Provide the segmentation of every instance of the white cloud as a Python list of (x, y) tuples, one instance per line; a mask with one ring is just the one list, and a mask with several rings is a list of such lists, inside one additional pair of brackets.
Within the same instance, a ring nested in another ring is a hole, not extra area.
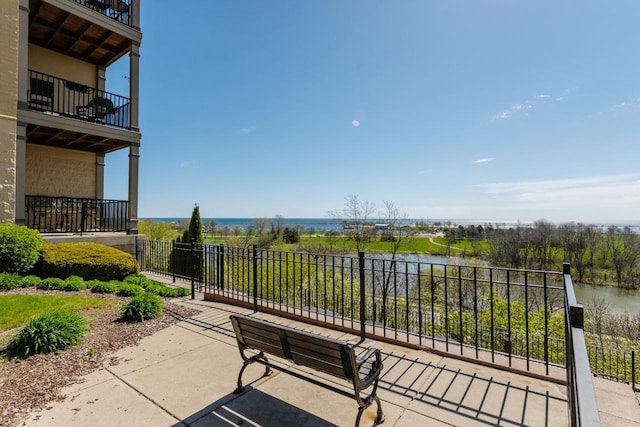
[(496, 160), (493, 158), (481, 158), (476, 160), (472, 163), (477, 164), (484, 163), (494, 161), (492, 160)]
[(558, 180), (527, 181), (485, 184), (479, 186), (484, 192), (499, 197), (507, 197), (509, 202), (514, 205), (525, 206), (531, 209), (569, 209), (605, 208), (609, 210), (620, 208), (635, 209), (640, 207), (640, 174), (627, 174), (623, 175), (599, 176)]
[(243, 134), (248, 134), (253, 132), (256, 130), (255, 126), (251, 126), (249, 127), (241, 128), (238, 132), (238, 133)]
[(637, 111), (640, 107), (640, 97), (636, 97), (622, 102), (615, 105), (613, 107), (614, 110), (631, 111)]
[[(522, 103), (515, 104), (503, 111), (494, 115), (491, 120), (493, 121), (506, 119), (513, 116), (517, 114), (526, 114), (526, 111), (530, 110), (544, 103), (547, 99), (552, 97), (552, 95), (544, 94), (538, 94)], [(557, 101), (561, 101), (563, 98), (556, 98)]]
[(196, 162), (195, 160), (191, 160), (187, 161), (182, 161), (179, 165), (179, 167), (184, 168), (190, 168), (194, 166), (195, 166)]

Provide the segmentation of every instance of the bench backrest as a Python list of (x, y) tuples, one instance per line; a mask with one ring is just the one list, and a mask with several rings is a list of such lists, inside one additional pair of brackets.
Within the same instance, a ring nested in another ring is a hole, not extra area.
[(290, 360), (296, 364), (309, 367), (338, 377), (353, 380), (353, 374), (356, 370), (354, 350), (352, 345), (330, 338), (312, 334), (275, 324), (251, 317), (233, 314), (231, 318), (238, 342), (242, 346)]

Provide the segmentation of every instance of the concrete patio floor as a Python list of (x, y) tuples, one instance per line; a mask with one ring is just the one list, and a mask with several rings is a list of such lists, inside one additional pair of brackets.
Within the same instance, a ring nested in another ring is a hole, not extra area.
[[(201, 313), (142, 340), (139, 345), (118, 351), (114, 356), (118, 363), (88, 375), (83, 381), (64, 389), (65, 400), (29, 416), (23, 426), (190, 426), (197, 427), (242, 425), (253, 426), (354, 426), (358, 405), (354, 400), (283, 373), (263, 377), (263, 366), (250, 365), (242, 376), (248, 390), (238, 395), (233, 394), (242, 362), (229, 319), (231, 312), (250, 314), (250, 310), (222, 304), (185, 298), (173, 301), (198, 309)], [(470, 426), (491, 425), (566, 426), (568, 422), (565, 386), (429, 353), (380, 342), (367, 341), (362, 347), (373, 345), (383, 351), (384, 367), (378, 390), (385, 416), (384, 426)], [(629, 387), (603, 380), (606, 387), (597, 391), (603, 425), (640, 426), (640, 407)], [(357, 342), (358, 337), (257, 312), (255, 316), (332, 337)], [(365, 411), (361, 425), (374, 426), (375, 404)], [(325, 377), (326, 381), (338, 382), (330, 377)], [(322, 376), (315, 372), (307, 371), (311, 375)]]

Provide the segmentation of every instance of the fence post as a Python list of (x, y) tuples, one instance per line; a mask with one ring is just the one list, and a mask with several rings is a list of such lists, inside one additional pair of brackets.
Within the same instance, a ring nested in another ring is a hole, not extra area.
[(176, 281), (176, 259), (175, 240), (171, 240), (171, 255), (172, 253), (171, 260), (172, 282), (175, 283)]
[(224, 290), (224, 244), (220, 244), (219, 246), (218, 261), (218, 286), (220, 290)]
[(366, 337), (366, 321), (365, 298), (365, 254), (363, 250), (358, 253), (359, 261), (359, 268), (360, 290), (360, 311), (361, 333), (361, 340), (364, 341)]
[(635, 350), (633, 350), (631, 351), (632, 373), (632, 389), (635, 393), (636, 389), (636, 385), (635, 366)]
[(191, 282), (191, 300), (195, 299), (195, 259), (194, 240), (192, 239), (190, 243), (190, 260), (191, 266), (190, 270)]
[(254, 312), (258, 312), (257, 296), (258, 282), (257, 271), (258, 267), (257, 258), (257, 246), (255, 243), (253, 246), (253, 300)]

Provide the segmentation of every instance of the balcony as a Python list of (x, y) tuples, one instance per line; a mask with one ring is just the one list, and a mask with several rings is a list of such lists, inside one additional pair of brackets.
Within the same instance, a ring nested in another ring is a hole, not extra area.
[[(39, 113), (24, 120), (29, 123), (27, 129), (28, 142), (32, 143), (91, 152), (108, 153), (128, 146), (130, 137), (121, 131), (130, 129), (130, 99), (126, 97), (32, 70), (29, 70), (29, 83), (27, 95), (27, 109)], [(89, 124), (81, 126), (81, 122)]]
[(130, 122), (129, 111), (130, 99), (125, 97), (97, 89), (78, 83), (35, 71), (29, 69), (30, 87), (28, 94), (28, 108), (34, 110), (90, 122), (128, 129)]
[(128, 26), (131, 26), (131, 7), (130, 0), (72, 0), (74, 1), (113, 19)]
[(128, 208), (128, 201), (81, 198), (40, 196), (27, 195), (25, 199), (25, 225), (42, 233), (71, 233), (104, 232), (122, 232), (127, 231)]
[(132, 26), (132, 8), (130, 0), (70, 0), (58, 1), (49, 3), (39, 0), (31, 0), (29, 4), (29, 42), (42, 47), (97, 65), (108, 66), (127, 53), (130, 49), (131, 40), (141, 41), (141, 32)]

